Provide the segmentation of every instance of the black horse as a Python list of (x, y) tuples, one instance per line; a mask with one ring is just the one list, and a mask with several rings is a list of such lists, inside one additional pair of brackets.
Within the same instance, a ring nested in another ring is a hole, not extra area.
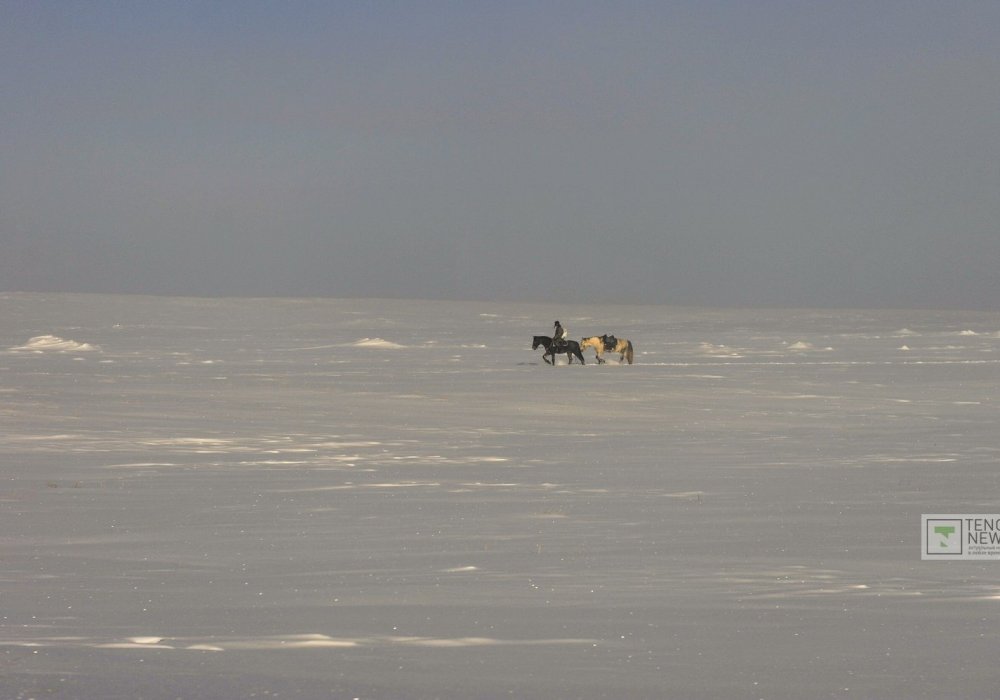
[(581, 364), (586, 364), (579, 344), (576, 340), (566, 340), (553, 344), (552, 338), (547, 336), (534, 336), (532, 348), (534, 350), (541, 346), (545, 348), (542, 358), (545, 362), (551, 365), (555, 365), (555, 354), (566, 354), (570, 365), (572, 364), (573, 356), (577, 357)]

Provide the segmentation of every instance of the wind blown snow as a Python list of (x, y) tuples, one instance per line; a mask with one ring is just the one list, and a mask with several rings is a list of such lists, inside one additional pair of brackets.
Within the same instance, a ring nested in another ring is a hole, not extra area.
[(352, 346), (357, 347), (388, 349), (402, 349), (406, 346), (380, 338), (364, 338), (352, 343)]
[(99, 351), (100, 348), (90, 344), (65, 339), (51, 335), (43, 335), (30, 338), (28, 342), (23, 345), (9, 348), (14, 352), (35, 352), (39, 353), (48, 352), (70, 353), (79, 352), (90, 352)]

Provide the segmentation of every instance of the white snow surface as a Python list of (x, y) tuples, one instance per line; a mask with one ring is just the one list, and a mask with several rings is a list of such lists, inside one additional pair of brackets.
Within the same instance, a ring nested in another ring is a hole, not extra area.
[(11, 347), (10, 350), (16, 352), (22, 351), (33, 352), (59, 352), (63, 353), (82, 352), (91, 352), (99, 349), (87, 343), (82, 343), (77, 341), (64, 339), (60, 337), (51, 335), (42, 335), (30, 338), (25, 344), (19, 346)]
[[(942, 311), (738, 310), (383, 300), (206, 299), (0, 293), (0, 621), (0, 698), (335, 698), (934, 698), (995, 696), (1000, 563), (920, 561), (920, 514), (999, 511), (1000, 314)], [(547, 365), (530, 345), (557, 317), (581, 336), (610, 333), (633, 340), (636, 364), (605, 363)]]
[(380, 338), (363, 338), (351, 344), (355, 347), (370, 347), (386, 349), (401, 349), (406, 347), (397, 343)]

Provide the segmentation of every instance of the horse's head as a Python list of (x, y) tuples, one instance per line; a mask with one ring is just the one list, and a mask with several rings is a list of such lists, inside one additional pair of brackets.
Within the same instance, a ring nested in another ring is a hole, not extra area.
[(532, 349), (533, 350), (537, 349), (542, 343), (542, 342), (539, 336), (534, 336), (533, 340)]

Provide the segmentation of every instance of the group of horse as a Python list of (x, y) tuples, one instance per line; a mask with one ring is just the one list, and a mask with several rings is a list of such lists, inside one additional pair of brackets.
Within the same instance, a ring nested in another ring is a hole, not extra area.
[(581, 364), (585, 364), (583, 349), (594, 348), (598, 365), (605, 362), (602, 356), (604, 352), (619, 353), (619, 362), (626, 362), (631, 365), (634, 358), (633, 346), (630, 340), (609, 335), (585, 337), (579, 341), (571, 340), (562, 340), (554, 342), (550, 336), (534, 336), (532, 349), (536, 351), (538, 347), (546, 348), (541, 359), (554, 367), (557, 354), (567, 354), (568, 363), (573, 364), (573, 357), (578, 358)]

